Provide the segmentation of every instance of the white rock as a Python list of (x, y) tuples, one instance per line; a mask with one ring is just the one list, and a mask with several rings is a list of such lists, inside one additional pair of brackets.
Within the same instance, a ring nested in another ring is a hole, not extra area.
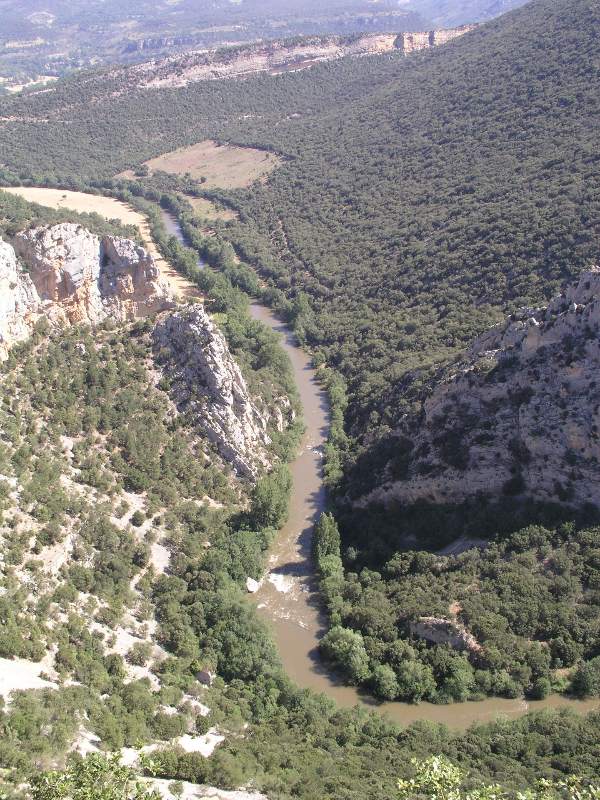
[(0, 657), (0, 695), (7, 700), (13, 691), (50, 688), (55, 690), (58, 685), (40, 677), (40, 673), (48, 671), (48, 665), (45, 661), (41, 662), (34, 662), (19, 658), (9, 659)]
[(194, 306), (171, 314), (155, 325), (154, 336), (157, 350), (165, 356), (164, 369), (171, 379), (173, 394), (178, 406), (192, 415), (225, 459), (241, 474), (256, 479), (260, 468), (271, 466), (267, 448), (271, 441), (267, 432), (268, 414), (261, 411), (251, 396), (239, 367), (231, 355), (225, 338), (201, 306)]
[[(27, 230), (16, 235), (14, 247), (0, 239), (0, 357), (4, 357), (12, 344), (29, 336), (36, 321), (43, 315), (55, 326), (82, 323), (95, 325), (110, 317), (118, 321), (125, 321), (172, 307), (174, 302), (168, 286), (162, 279), (151, 255), (132, 241), (124, 238), (95, 235), (82, 226), (70, 222)], [(17, 255), (26, 266), (27, 272), (18, 264)]]
[[(407, 476), (399, 481), (393, 474), (356, 504), (427, 501), (435, 503), (455, 503), (481, 495), (503, 497), (508, 492), (546, 501), (565, 502), (578, 508), (588, 502), (600, 508), (600, 408), (597, 401), (600, 382), (600, 268), (589, 269), (561, 295), (553, 299), (546, 308), (524, 309), (475, 339), (463, 361), (440, 373), (439, 380), (422, 404), (422, 414), (405, 420), (397, 432), (399, 453), (404, 449), (407, 462)], [(406, 439), (413, 444), (407, 455)]]

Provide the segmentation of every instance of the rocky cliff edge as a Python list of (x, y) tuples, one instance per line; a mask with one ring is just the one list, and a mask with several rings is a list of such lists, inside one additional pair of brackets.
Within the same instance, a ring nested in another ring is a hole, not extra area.
[(357, 504), (400, 502), (406, 505), (422, 499), (435, 503), (457, 503), (480, 495), (511, 498), (528, 497), (580, 507), (587, 503), (600, 507), (600, 268), (596, 267), (584, 272), (578, 281), (543, 308), (525, 308), (475, 340), (463, 360), (439, 376), (439, 381), (424, 401), (419, 418), (405, 419), (397, 432), (398, 460), (387, 468), (387, 480)]
[(116, 321), (126, 321), (175, 306), (167, 283), (162, 280), (151, 255), (131, 240), (112, 236), (97, 236), (78, 224), (64, 223), (36, 228), (16, 234), (13, 246), (0, 239), (0, 358), (5, 358), (11, 346), (29, 336), (37, 320), (44, 316), (55, 327), (80, 323), (95, 325), (110, 317)]
[[(179, 410), (191, 415), (224, 457), (240, 475), (255, 479), (261, 470), (272, 465), (268, 450), (271, 440), (268, 431), (271, 413), (260, 408), (250, 394), (239, 367), (231, 355), (225, 338), (201, 306), (195, 305), (168, 315), (158, 322), (154, 330), (155, 349), (158, 361), (171, 384), (171, 394)], [(289, 404), (284, 413), (292, 414)]]

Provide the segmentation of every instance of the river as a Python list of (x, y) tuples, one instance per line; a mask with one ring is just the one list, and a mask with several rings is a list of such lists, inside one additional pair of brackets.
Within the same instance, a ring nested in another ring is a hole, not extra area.
[[(532, 710), (567, 708), (583, 713), (600, 708), (599, 699), (580, 701), (555, 694), (541, 701), (527, 701), (523, 699), (489, 698), (481, 701), (439, 705), (423, 703), (417, 705), (398, 702), (381, 703), (351, 687), (341, 685), (319, 660), (317, 648), (325, 623), (319, 608), (318, 593), (310, 554), (312, 525), (325, 506), (325, 494), (322, 478), (322, 451), (328, 428), (328, 404), (326, 394), (320, 386), (309, 358), (298, 345), (292, 332), (266, 307), (253, 302), (250, 309), (253, 318), (259, 320), (281, 336), (281, 343), (290, 358), (296, 383), (300, 396), (306, 428), (297, 456), (290, 465), (293, 481), (289, 517), (272, 548), (268, 559), (268, 572), (259, 590), (252, 596), (259, 613), (272, 629), (283, 665), (289, 676), (301, 687), (324, 693), (341, 706), (350, 707), (358, 704), (383, 714), (404, 726), (420, 719), (443, 723), (454, 729), (462, 730), (477, 722), (489, 722), (499, 717), (516, 718)], [(184, 242), (182, 232), (176, 219), (163, 211), (163, 220), (168, 232)]]

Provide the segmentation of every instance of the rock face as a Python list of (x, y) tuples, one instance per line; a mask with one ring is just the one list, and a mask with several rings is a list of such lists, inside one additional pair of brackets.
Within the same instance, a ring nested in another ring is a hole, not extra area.
[(444, 44), (474, 29), (477, 26), (473, 24), (453, 28), (411, 33), (402, 33), (398, 35), (395, 46), (401, 50), (407, 55), (416, 51)]
[(200, 305), (196, 305), (168, 315), (155, 326), (154, 339), (158, 360), (171, 382), (173, 397), (179, 409), (193, 415), (204, 431), (225, 459), (242, 475), (254, 479), (261, 469), (271, 466), (267, 448), (271, 441), (267, 431), (270, 415), (260, 410), (251, 396), (239, 367), (232, 357), (224, 337)]
[(440, 45), (473, 29), (476, 25), (464, 25), (457, 28), (411, 33), (377, 33), (354, 36), (304, 36), (300, 41), (278, 40), (267, 42), (251, 43), (244, 46), (214, 51), (198, 50), (133, 66), (129, 69), (130, 79), (129, 84), (134, 83), (140, 88), (181, 87), (194, 82), (227, 78), (236, 80), (262, 71), (273, 74), (309, 68), (318, 62), (334, 60), (348, 56), (363, 56), (400, 50), (407, 55), (418, 50)]
[[(13, 342), (27, 338), (36, 320), (44, 316), (55, 326), (83, 323), (95, 325), (110, 317), (118, 321), (125, 321), (174, 306), (168, 286), (161, 280), (151, 255), (132, 241), (124, 238), (95, 235), (78, 224), (64, 223), (57, 225), (37, 228), (16, 234), (14, 247), (0, 240), (0, 355), (5, 355)], [(19, 265), (18, 259), (25, 265), (25, 270)]]
[(360, 505), (373, 501), (411, 503), (420, 499), (438, 503), (459, 502), (481, 495), (496, 497), (525, 496), (579, 507), (587, 503), (600, 506), (600, 269), (595, 268), (583, 273), (578, 282), (544, 308), (522, 310), (475, 340), (463, 360), (439, 376), (439, 382), (424, 402), (419, 418), (407, 419), (397, 432), (400, 461), (405, 467), (402, 479), (390, 480), (360, 501)]
[(21, 269), (14, 250), (8, 243), (0, 240), (0, 357), (5, 358), (10, 344), (28, 337), (37, 317), (40, 300), (30, 276)]
[(414, 636), (436, 644), (449, 644), (454, 650), (475, 652), (482, 649), (475, 637), (459, 624), (445, 618), (427, 617), (422, 617), (416, 621), (410, 623), (410, 633)]

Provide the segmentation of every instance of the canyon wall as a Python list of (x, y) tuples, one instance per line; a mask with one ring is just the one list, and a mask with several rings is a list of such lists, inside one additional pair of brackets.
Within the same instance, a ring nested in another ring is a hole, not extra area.
[(141, 88), (181, 87), (195, 82), (228, 78), (241, 78), (261, 72), (275, 74), (309, 68), (315, 64), (348, 56), (360, 56), (380, 54), (399, 50), (408, 55), (419, 50), (443, 44), (472, 30), (476, 25), (465, 25), (458, 28), (411, 33), (386, 33), (364, 34), (350, 37), (338, 36), (314, 36), (292, 41), (286, 40), (263, 42), (214, 51), (193, 51), (164, 59), (150, 61), (130, 68), (131, 81)]
[(0, 358), (5, 358), (12, 344), (25, 339), (30, 335), (37, 320), (44, 316), (53, 327), (82, 323), (96, 325), (110, 317), (118, 322), (143, 316), (175, 306), (169, 287), (162, 279), (151, 255), (131, 240), (109, 236), (97, 236), (80, 225), (69, 223), (36, 228), (16, 234), (13, 247), (0, 239)]
[(482, 496), (511, 498), (528, 497), (580, 507), (588, 503), (600, 506), (600, 402), (597, 395), (600, 384), (600, 270), (596, 268), (584, 272), (579, 280), (546, 307), (524, 309), (476, 339), (462, 360), (443, 372), (424, 403), (419, 417), (406, 418), (395, 434), (405, 474), (399, 479), (389, 467), (384, 483), (358, 502), (360, 506), (373, 502), (409, 504), (421, 500), (437, 503), (454, 503)]
[(194, 305), (161, 318), (154, 329), (155, 353), (159, 364), (170, 384), (170, 393), (179, 410), (192, 417), (225, 459), (240, 474), (249, 478), (256, 478), (260, 471), (272, 465), (268, 450), (271, 441), (268, 431), (271, 421), (270, 411), (261, 408), (251, 395), (240, 369), (230, 352), (224, 336), (200, 305)]

